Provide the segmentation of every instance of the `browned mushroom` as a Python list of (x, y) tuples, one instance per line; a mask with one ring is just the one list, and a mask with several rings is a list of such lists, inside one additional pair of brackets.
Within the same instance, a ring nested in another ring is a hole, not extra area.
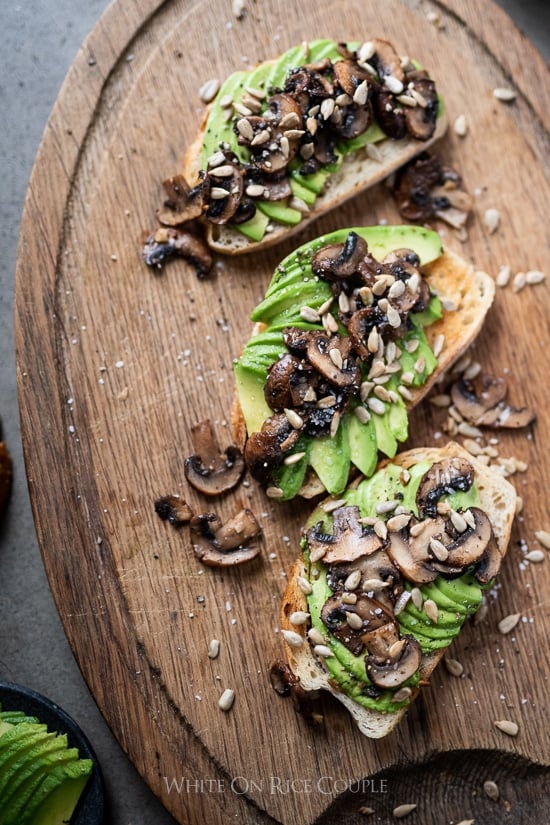
[(215, 513), (198, 514), (191, 519), (190, 524), (191, 529), (197, 537), (197, 543), (193, 544), (194, 554), (207, 566), (225, 567), (238, 565), (253, 559), (259, 554), (260, 548), (259, 542), (251, 542), (261, 534), (262, 530), (254, 515), (250, 509), (244, 508), (223, 525)]
[(264, 390), (265, 399), (271, 409), (280, 413), (287, 408), (301, 407), (309, 393), (314, 390), (318, 382), (318, 376), (310, 365), (287, 352), (269, 368)]
[(342, 388), (357, 386), (360, 381), (360, 370), (350, 356), (351, 348), (351, 343), (349, 338), (336, 335), (329, 337), (326, 333), (314, 331), (309, 334), (306, 353), (309, 361), (319, 374), (335, 387)]
[(416, 584), (426, 584), (435, 580), (439, 574), (432, 564), (427, 549), (420, 542), (416, 543), (407, 530), (396, 532), (391, 532), (387, 552), (393, 563), (405, 579)]
[(479, 562), (492, 541), (494, 537), (491, 522), (484, 511), (476, 507), (470, 507), (468, 513), (473, 525), (459, 534), (455, 540), (444, 544), (444, 552), (447, 557), (432, 561), (433, 567), (442, 573), (452, 575), (460, 573), (466, 568)]
[[(372, 531), (367, 533), (369, 537), (369, 544), (366, 544), (366, 553), (350, 562), (348, 560), (332, 563), (328, 560), (326, 554), (323, 560), (327, 565), (327, 582), (333, 591), (343, 588), (346, 581), (352, 573), (357, 570), (360, 572), (360, 579), (356, 589), (368, 593), (376, 594), (376, 598), (385, 602), (385, 593), (394, 598), (402, 591), (400, 574), (384, 548), (386, 543)], [(373, 536), (378, 537), (378, 548), (376, 545)], [(330, 549), (328, 559), (332, 558)]]
[(352, 562), (361, 557), (374, 553), (383, 546), (384, 542), (372, 529), (367, 528), (358, 521), (359, 513), (357, 506), (345, 506), (337, 508), (332, 514), (333, 518), (332, 533), (324, 533), (324, 522), (319, 522), (306, 532), (306, 538), (310, 554), (322, 558), (326, 564), (335, 564), (343, 562)]
[(373, 98), (373, 107), (377, 120), (385, 134), (394, 139), (399, 140), (405, 137), (407, 133), (407, 125), (403, 108), (396, 100), (394, 95), (389, 91), (380, 86), (375, 92)]
[(273, 474), (283, 461), (285, 453), (295, 446), (300, 436), (299, 430), (293, 427), (285, 414), (281, 413), (270, 417), (263, 422), (261, 431), (251, 433), (246, 442), (244, 452), (245, 462), (253, 477), (264, 484), (270, 483)]
[(496, 428), (518, 428), (527, 426), (533, 422), (536, 417), (535, 413), (527, 408), (515, 408), (505, 402), (508, 390), (505, 378), (480, 373), (475, 379), (468, 380), (461, 378), (451, 386), (451, 399), (456, 408), (466, 420), (478, 426), (488, 426)]
[(502, 561), (502, 555), (495, 537), (493, 536), (477, 566), (475, 572), (475, 577), (483, 584), (488, 584), (499, 572)]
[(437, 512), (437, 503), (444, 494), (451, 494), (457, 491), (468, 491), (473, 483), (474, 471), (472, 465), (465, 459), (461, 457), (453, 457), (434, 463), (431, 467), (423, 476), (417, 489), (416, 502), (421, 516), (435, 517)]
[(351, 231), (348, 235), (344, 243), (325, 245), (314, 254), (311, 261), (311, 267), (314, 274), (324, 278), (348, 278), (360, 271), (360, 265), (368, 255), (368, 249), (366, 241), (355, 232)]
[(368, 631), (363, 634), (362, 639), (369, 653), (381, 659), (385, 659), (388, 655), (389, 650), (399, 639), (399, 628), (394, 619), (388, 622)]
[[(473, 203), (472, 197), (461, 188), (461, 178), (455, 171), (443, 165), (436, 155), (425, 152), (401, 168), (396, 175), (393, 192), (397, 207), (402, 217), (409, 221), (424, 222), (435, 216), (442, 219), (457, 229), (461, 228), (465, 225)], [(418, 110), (410, 108), (411, 113)]]
[(205, 277), (212, 268), (213, 258), (204, 240), (195, 233), (188, 230), (182, 230), (175, 228), (161, 228), (148, 237), (143, 248), (142, 254), (144, 262), (151, 268), (161, 269), (166, 261), (174, 257), (181, 257), (189, 261), (194, 267), (199, 278)]
[(429, 139), (435, 132), (438, 109), (438, 99), (435, 84), (423, 70), (409, 72), (406, 76), (407, 92), (416, 93), (417, 106), (404, 106), (404, 113), (408, 133), (418, 140), (424, 141)]
[(360, 655), (366, 645), (363, 639), (364, 634), (388, 623), (394, 617), (383, 604), (375, 599), (364, 594), (360, 594), (354, 604), (345, 603), (342, 599), (343, 591), (336, 593), (326, 601), (321, 610), (321, 619), (334, 637), (356, 656)]
[(390, 76), (403, 83), (404, 79), (404, 72), (402, 67), (400, 58), (392, 44), (385, 40), (376, 37), (372, 42), (374, 49), (374, 54), (369, 62), (375, 67), (379, 75), (382, 80)]
[(202, 187), (204, 200), (207, 205), (206, 216), (211, 223), (218, 224), (227, 224), (236, 214), (242, 199), (244, 188), (244, 170), (240, 165), (237, 159), (229, 156), (223, 164), (208, 171), (204, 179)]
[(378, 687), (386, 689), (395, 689), (413, 676), (420, 667), (422, 659), (422, 652), (419, 644), (414, 638), (407, 636), (402, 638), (389, 649), (387, 657), (380, 657), (372, 655), (368, 656), (366, 662), (367, 677)]
[(205, 420), (191, 427), (195, 453), (184, 460), (184, 473), (189, 483), (205, 495), (214, 496), (230, 490), (238, 484), (243, 474), (245, 467), (244, 459), (238, 447), (230, 445), (222, 454), (216, 440), (210, 420)]
[(164, 225), (174, 227), (188, 222), (201, 216), (203, 208), (202, 186), (191, 189), (182, 175), (177, 175), (164, 181), (163, 184), (167, 197), (158, 213), (159, 222)]
[(172, 524), (177, 526), (186, 523), (190, 521), (193, 515), (191, 509), (185, 500), (178, 495), (167, 495), (156, 500), (154, 507), (155, 511), (162, 520), (167, 520)]

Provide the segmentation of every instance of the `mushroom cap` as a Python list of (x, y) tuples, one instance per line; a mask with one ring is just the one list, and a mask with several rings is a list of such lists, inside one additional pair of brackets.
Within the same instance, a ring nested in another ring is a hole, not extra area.
[(387, 549), (388, 555), (403, 577), (416, 584), (426, 584), (436, 580), (438, 573), (430, 562), (428, 553), (411, 543), (411, 538), (406, 530), (390, 532), (390, 539)]
[[(364, 634), (390, 622), (393, 618), (392, 613), (380, 602), (375, 599), (364, 594), (360, 594), (355, 604), (349, 604), (341, 601), (345, 591), (340, 591), (328, 598), (321, 610), (321, 619), (332, 635), (356, 656), (360, 655), (365, 646), (363, 639)], [(358, 616), (362, 623), (356, 628), (352, 627), (348, 622), (348, 615)]]
[(358, 272), (361, 262), (368, 256), (367, 242), (355, 232), (351, 231), (348, 235), (344, 243), (325, 245), (314, 254), (311, 261), (311, 267), (314, 273), (320, 277), (347, 278)]
[(459, 491), (468, 491), (473, 483), (474, 470), (471, 464), (465, 459), (461, 457), (450, 457), (434, 463), (421, 479), (416, 494), (416, 503), (421, 517), (427, 516), (435, 517), (437, 510), (437, 503), (443, 495)]
[(195, 219), (201, 216), (203, 209), (202, 187), (190, 188), (183, 175), (176, 175), (164, 181), (163, 184), (167, 197), (157, 215), (159, 222), (164, 225), (174, 227)]
[(461, 378), (451, 386), (451, 398), (454, 405), (465, 419), (475, 425), (508, 428), (517, 428), (528, 426), (535, 418), (535, 414), (527, 408), (515, 408), (505, 402), (508, 389), (506, 380), (502, 377), (481, 373), (474, 379), (469, 380)]
[(189, 483), (201, 492), (209, 496), (216, 496), (233, 488), (238, 484), (245, 470), (245, 462), (240, 450), (235, 445), (231, 445), (221, 454), (209, 419), (192, 426), (193, 441), (196, 453), (184, 459), (184, 473)]
[(349, 338), (336, 335), (330, 336), (323, 332), (313, 331), (309, 333), (306, 353), (309, 361), (319, 374), (335, 387), (342, 389), (358, 385), (360, 381), (360, 370), (350, 356), (351, 343)]
[(231, 519), (223, 524), (215, 513), (198, 514), (191, 519), (190, 528), (197, 535), (198, 539), (193, 545), (193, 550), (196, 556), (207, 566), (225, 567), (238, 565), (254, 559), (260, 553), (260, 544), (251, 540), (261, 535), (261, 528), (250, 508), (244, 508)]
[(402, 639), (405, 643), (401, 648), (397, 656), (381, 658), (370, 654), (366, 660), (366, 670), (368, 678), (378, 687), (388, 689), (395, 689), (401, 685), (410, 678), (419, 670), (422, 660), (422, 653), (419, 643), (412, 637), (406, 636)]
[(438, 109), (438, 99), (434, 81), (423, 70), (408, 72), (405, 78), (406, 82), (413, 85), (414, 90), (420, 94), (425, 101), (425, 105), (419, 105), (415, 107), (405, 106), (404, 112), (407, 130), (410, 135), (418, 140), (428, 140), (435, 132)]
[(474, 521), (475, 527), (469, 527), (453, 541), (445, 545), (448, 555), (444, 561), (433, 562), (433, 566), (442, 573), (453, 574), (458, 574), (463, 572), (465, 568), (480, 562), (490, 544), (494, 541), (494, 537), (491, 522), (484, 511), (476, 507), (470, 507), (469, 512)]
[(366, 530), (358, 520), (359, 511), (356, 506), (344, 506), (333, 511), (333, 522), (332, 533), (322, 533), (324, 524), (320, 521), (306, 532), (306, 538), (310, 552), (326, 550), (322, 557), (325, 564), (335, 564), (343, 562), (352, 562), (361, 557), (374, 553), (382, 547), (384, 543), (372, 530)]

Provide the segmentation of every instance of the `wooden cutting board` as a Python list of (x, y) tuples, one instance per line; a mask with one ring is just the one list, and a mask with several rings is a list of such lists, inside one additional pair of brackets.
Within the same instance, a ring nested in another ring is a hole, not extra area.
[[(513, 477), (525, 505), (485, 621), (467, 626), (452, 650), (466, 670), (460, 679), (441, 668), (396, 733), (376, 743), (361, 736), (341, 707), (324, 700), (325, 726), (312, 730), (269, 685), (268, 670), (283, 649), (277, 631), (279, 601), (308, 506), (273, 504), (252, 483), (212, 505), (186, 486), (182, 459), (191, 452), (190, 425), (209, 416), (222, 442), (230, 443), (227, 421), (233, 389), (231, 365), (249, 335), (248, 315), (290, 243), (250, 258), (217, 261), (214, 276), (201, 282), (183, 261), (174, 262), (158, 277), (139, 258), (142, 233), (153, 226), (163, 178), (175, 173), (203, 115), (198, 89), (204, 82), (278, 53), (301, 40), (327, 36), (342, 40), (381, 35), (423, 62), (437, 79), (451, 120), (464, 112), (470, 129), (462, 140), (449, 130), (439, 153), (459, 170), (476, 203), (466, 242), (448, 229), (443, 241), (494, 275), (501, 265), (550, 272), (547, 253), (548, 74), (540, 57), (497, 6), (460, 0), (430, 6), (409, 0), (366, 4), (357, 0), (247, 2), (244, 18), (236, 20), (228, 0), (115, 2), (101, 19), (76, 58), (49, 121), (30, 184), (22, 227), (16, 286), (17, 360), (24, 444), (38, 536), (48, 577), (69, 641), (97, 703), (137, 769), (179, 823), (294, 823), (370, 821), (358, 809), (374, 807), (373, 822), (389, 822), (394, 805), (417, 803), (407, 822), (543, 822), (549, 793), (548, 644), (550, 557), (538, 565), (525, 563), (523, 542), (536, 549), (535, 530), (549, 530), (548, 285), (501, 289), (473, 355), (489, 370), (508, 376), (512, 400), (535, 407), (539, 421), (527, 432), (498, 434), (500, 454), (526, 461), (528, 470)], [(156, 517), (152, 502), (164, 493), (181, 493), (197, 511), (215, 507), (223, 518), (248, 504), (264, 524), (263, 553), (257, 563), (226, 572), (202, 568), (192, 554), (187, 529), (175, 530)], [(399, 219), (384, 185), (309, 228), (300, 241), (332, 228)], [(440, 444), (444, 414), (427, 404), (413, 416), (411, 444)], [(500, 635), (497, 621), (515, 611), (523, 617), (513, 634)], [(498, 208), (502, 223), (490, 236), (482, 220), (486, 208)], [(517, 738), (506, 737), (492, 723), (505, 717), (520, 724)], [(216, 702), (227, 686), (237, 693), (232, 712), (222, 713)], [(514, 87), (518, 99), (508, 104), (495, 100), (492, 89)], [(491, 801), (482, 790), (485, 779), (500, 784), (500, 801)], [(209, 660), (206, 647), (212, 637), (221, 641), (220, 657)], [(440, 26), (427, 19), (429, 9), (440, 15)]]

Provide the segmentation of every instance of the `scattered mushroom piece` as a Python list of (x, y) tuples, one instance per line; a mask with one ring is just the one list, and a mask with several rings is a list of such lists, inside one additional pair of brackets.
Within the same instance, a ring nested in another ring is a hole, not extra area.
[(152, 268), (161, 269), (168, 259), (175, 257), (182, 257), (193, 265), (199, 278), (204, 278), (211, 270), (213, 261), (212, 256), (204, 240), (196, 234), (187, 229), (183, 230), (176, 228), (166, 228), (162, 227), (147, 238), (142, 253), (145, 263)]
[(190, 524), (191, 529), (197, 536), (197, 543), (193, 544), (194, 553), (206, 566), (224, 567), (238, 565), (254, 559), (260, 552), (260, 543), (251, 541), (260, 535), (262, 531), (260, 526), (251, 510), (244, 508), (223, 525), (215, 513), (198, 514), (191, 519)]
[(221, 455), (210, 420), (205, 420), (191, 427), (195, 454), (186, 458), (184, 464), (185, 476), (190, 484), (204, 494), (210, 496), (215, 496), (232, 489), (238, 484), (243, 474), (245, 467), (244, 459), (238, 447), (231, 445)]
[(176, 495), (167, 495), (156, 500), (154, 505), (155, 511), (162, 520), (166, 520), (173, 525), (180, 525), (189, 522), (193, 515), (191, 509), (185, 500)]
[(417, 672), (421, 664), (422, 658), (422, 651), (417, 641), (411, 637), (406, 636), (401, 640), (405, 643), (398, 648), (397, 655), (393, 656), (388, 655), (384, 657), (369, 655), (366, 660), (366, 667), (367, 675), (375, 686), (386, 689), (394, 689), (400, 686)]
[(177, 175), (164, 181), (163, 184), (167, 197), (158, 213), (158, 221), (165, 226), (175, 227), (200, 217), (203, 209), (203, 203), (201, 187), (191, 189), (182, 175)]
[(417, 490), (416, 501), (421, 516), (435, 517), (437, 513), (437, 503), (443, 495), (459, 491), (468, 491), (473, 483), (474, 471), (472, 466), (466, 459), (459, 457), (453, 457), (434, 463), (422, 478)]
[[(458, 229), (464, 227), (473, 205), (472, 197), (461, 188), (461, 178), (455, 171), (443, 165), (438, 157), (432, 153), (425, 152), (402, 167), (396, 175), (393, 192), (398, 210), (404, 219), (415, 222), (423, 222), (437, 216)], [(421, 106), (414, 109), (407, 108), (410, 112), (424, 111)]]
[(516, 408), (506, 403), (506, 398), (508, 389), (506, 380), (501, 377), (481, 373), (473, 379), (466, 379), (462, 377), (452, 385), (450, 394), (454, 406), (467, 421), (477, 426), (486, 426), (496, 428), (519, 428), (527, 426), (535, 420), (535, 414), (527, 408)]

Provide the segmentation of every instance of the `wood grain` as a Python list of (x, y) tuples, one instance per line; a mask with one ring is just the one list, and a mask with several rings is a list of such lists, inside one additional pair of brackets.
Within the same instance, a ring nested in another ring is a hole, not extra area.
[[(545, 622), (549, 619), (550, 559), (537, 566), (523, 563), (520, 539), (535, 547), (534, 530), (550, 528), (547, 501), (548, 390), (540, 368), (547, 356), (549, 306), (547, 286), (501, 290), (474, 354), (488, 370), (508, 373), (511, 399), (534, 406), (540, 417), (530, 433), (498, 434), (501, 454), (526, 460), (529, 470), (514, 477), (525, 504), (498, 587), (492, 592), (487, 620), (464, 629), (452, 652), (466, 667), (461, 680), (440, 669), (399, 730), (376, 744), (359, 735), (346, 714), (324, 699), (325, 727), (311, 730), (270, 687), (267, 671), (282, 651), (277, 634), (278, 604), (308, 506), (269, 503), (253, 483), (215, 503), (222, 519), (247, 503), (261, 519), (265, 534), (262, 558), (245, 568), (221, 572), (201, 568), (192, 555), (186, 530), (175, 531), (156, 517), (152, 504), (159, 495), (179, 492), (197, 511), (213, 507), (185, 485), (182, 465), (191, 448), (190, 425), (209, 416), (223, 442), (233, 389), (231, 363), (249, 336), (247, 317), (290, 244), (241, 260), (218, 260), (214, 278), (199, 282), (183, 261), (176, 261), (158, 278), (140, 262), (140, 237), (152, 224), (163, 178), (175, 172), (202, 116), (197, 90), (208, 79), (276, 54), (307, 37), (328, 36), (343, 40), (378, 34), (420, 59), (437, 77), (451, 120), (464, 111), (470, 127), (465, 140), (448, 133), (439, 152), (460, 170), (477, 204), (465, 244), (446, 230), (443, 241), (494, 275), (502, 263), (517, 270), (549, 269), (545, 215), (548, 201), (547, 71), (540, 57), (492, 2), (438, 4), (444, 28), (429, 24), (422, 3), (393, 1), (365, 6), (357, 0), (251, 3), (243, 20), (234, 19), (228, 2), (138, 0), (113, 3), (77, 55), (47, 126), (30, 184), (21, 233), (16, 292), (16, 343), (24, 448), (38, 537), (48, 577), (65, 630), (87, 682), (112, 729), (142, 775), (179, 822), (307, 823), (356, 814), (359, 798), (344, 790), (351, 781), (390, 773), (384, 797), (366, 791), (360, 803), (374, 807), (384, 822), (395, 804), (418, 802), (407, 822), (433, 823), (476, 815), (486, 823), (540, 821), (522, 811), (537, 792), (531, 765), (550, 766)], [(467, 772), (450, 809), (436, 785), (447, 780), (432, 757), (443, 752), (451, 775), (457, 752), (476, 765), (501, 764), (507, 791), (491, 808), (482, 797), (483, 770)], [(383, 185), (309, 228), (299, 241), (335, 227), (399, 220)], [(413, 416), (410, 445), (438, 443), (443, 415), (428, 405)], [(524, 619), (511, 636), (500, 636), (496, 624), (506, 614), (520, 611)], [(481, 218), (488, 206), (500, 209), (501, 228), (490, 237)], [(518, 99), (508, 106), (493, 99), (493, 87), (516, 87)], [(492, 723), (510, 717), (521, 725), (517, 738), (505, 737)], [(233, 710), (223, 715), (216, 702), (226, 686), (237, 691)], [(211, 637), (221, 640), (220, 658), (211, 661), (205, 653)], [(417, 768), (424, 763), (432, 782), (416, 785)], [(524, 760), (512, 794), (510, 782), (518, 759)], [(516, 818), (504, 820), (508, 802)]]

